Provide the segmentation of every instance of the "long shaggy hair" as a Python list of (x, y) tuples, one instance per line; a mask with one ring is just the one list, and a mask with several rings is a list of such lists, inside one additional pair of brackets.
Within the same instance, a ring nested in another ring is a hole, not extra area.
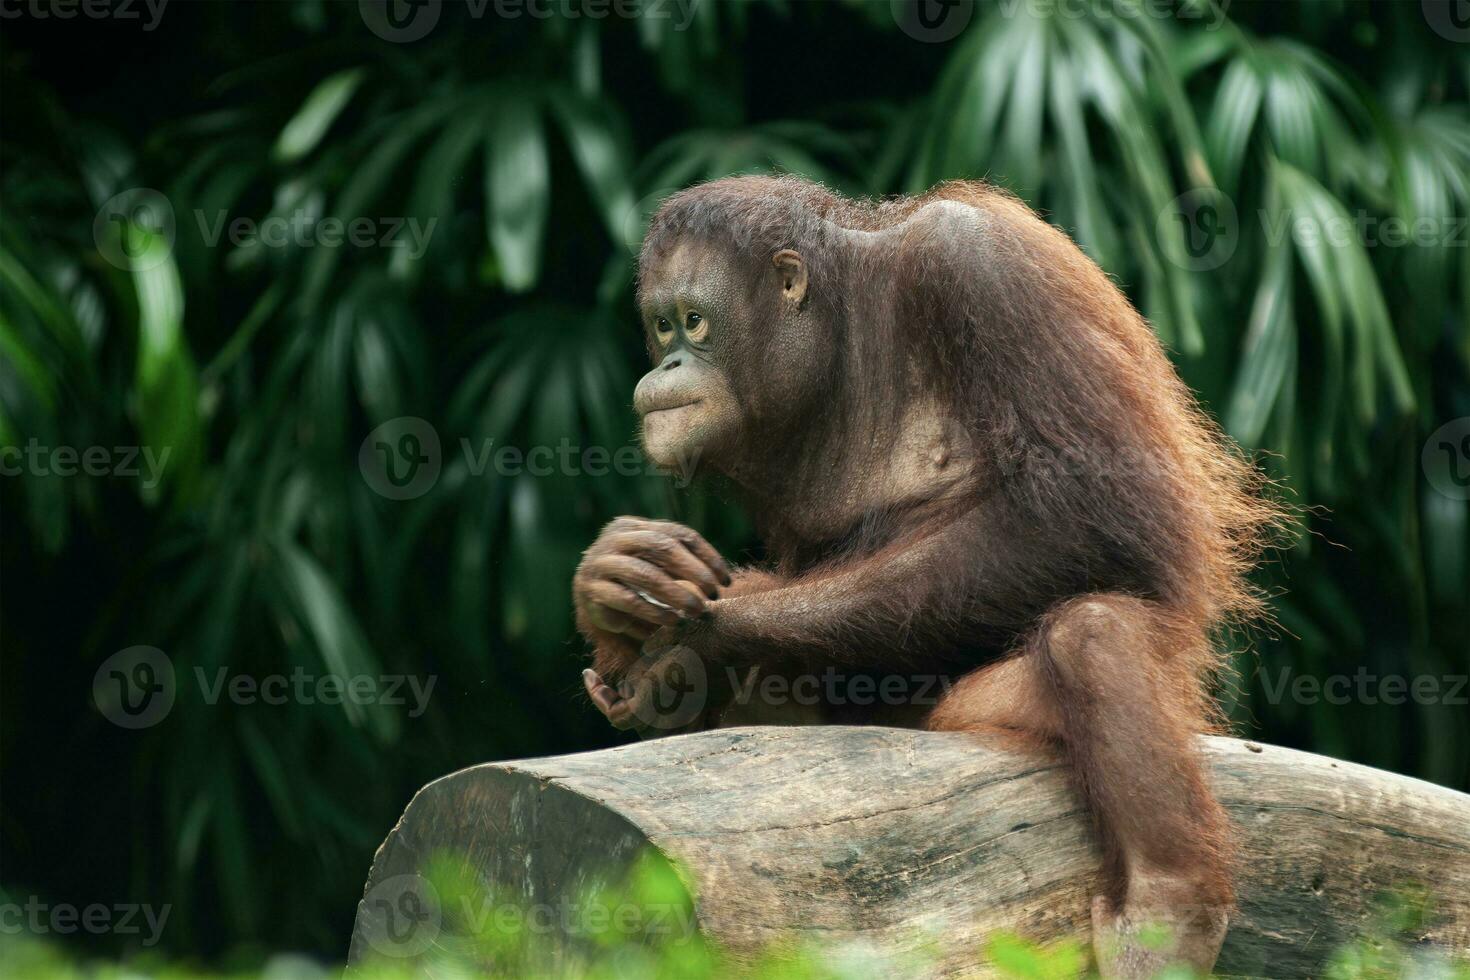
[[(771, 423), (755, 453), (767, 453), (765, 469), (786, 474), (781, 491), (820, 501), (823, 481), (831, 481), (834, 445), (859, 466), (886, 451), (908, 405), (921, 398), (935, 400), (962, 431), (978, 468), (967, 494), (1003, 497), (1008, 528), (1041, 529), (1057, 551), (1033, 571), (1031, 620), (1068, 596), (1117, 591), (1156, 601), (1179, 631), (1171, 647), (1202, 677), (1214, 665), (1211, 632), (1261, 615), (1262, 599), (1246, 578), (1287, 515), (1264, 491), (1264, 477), (1198, 404), (1176, 373), (1151, 328), (1111, 279), (1060, 230), (1046, 223), (1014, 196), (977, 180), (945, 183), (920, 196), (874, 201), (847, 200), (816, 184), (790, 177), (733, 177), (674, 193), (657, 212), (645, 241), (639, 269), (645, 270), (690, 237), (722, 246), (749, 283), (757, 283), (776, 251), (795, 248), (811, 270), (809, 295), (832, 353), (811, 391), (775, 393), (797, 408)], [(740, 347), (723, 359), (738, 395), (758, 403), (767, 366), (781, 354), (756, 335), (733, 340)], [(823, 542), (825, 554), (883, 544), (889, 521), (871, 514), (841, 542)], [(779, 532), (766, 543), (776, 555), (800, 553), (800, 542), (781, 541)]]

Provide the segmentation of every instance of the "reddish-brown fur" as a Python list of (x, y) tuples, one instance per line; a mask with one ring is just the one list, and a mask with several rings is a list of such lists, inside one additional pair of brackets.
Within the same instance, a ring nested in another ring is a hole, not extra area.
[[(1012, 196), (979, 182), (951, 182), (918, 197), (858, 203), (792, 178), (742, 177), (674, 194), (654, 219), (640, 263), (641, 291), (660, 279), (675, 248), (692, 241), (719, 258), (744, 286), (743, 329), (716, 351), (747, 421), (741, 441), (710, 464), (732, 484), (757, 523), (770, 566), (741, 572), (704, 619), (680, 628), (678, 639), (714, 664), (798, 672), (832, 665), (868, 672), (930, 670), (962, 677), (925, 722), (930, 728), (997, 732), (1064, 747), (1096, 818), (1108, 859), (1107, 894), (1113, 908), (1230, 904), (1226, 823), (1193, 758), (1192, 735), (1210, 726), (1212, 678), (1222, 631), (1263, 611), (1246, 577), (1280, 518), (1255, 469), (1196, 404), (1147, 324), (1110, 279), (1065, 236)], [(899, 492), (870, 477), (903, 451), (895, 436), (916, 405), (929, 406), (947, 427), (933, 493)], [(811, 283), (798, 334), (765, 288), (771, 256), (786, 248), (805, 256)], [(639, 646), (581, 623), (597, 649), (596, 670), (616, 678)]]

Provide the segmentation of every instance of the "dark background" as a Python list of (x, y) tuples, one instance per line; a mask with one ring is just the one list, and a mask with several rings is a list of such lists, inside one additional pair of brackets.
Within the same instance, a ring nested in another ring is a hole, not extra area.
[[(701, 2), (687, 31), (659, 17), (505, 17), (444, 0), (432, 31), (400, 44), (373, 34), (358, 2), (170, 2), (152, 31), (148, 14), (64, 19), (11, 3), (0, 32), (0, 446), (170, 448), (159, 486), (126, 473), (62, 476), (28, 467), (0, 478), (0, 888), (10, 900), (171, 904), (166, 953), (236, 963), (282, 947), (341, 957), (371, 854), (418, 785), (473, 762), (596, 748), (620, 741), (581, 696), (567, 585), (579, 552), (618, 513), (678, 516), (734, 557), (759, 558), (744, 520), (726, 504), (651, 474), (470, 473), (458, 445), (620, 447), (635, 443), (630, 394), (643, 360), (630, 280), (640, 221), (667, 190), (733, 172), (795, 171), (857, 194), (919, 190), (947, 177), (985, 177), (1013, 188), (1073, 234), (1140, 303), (1204, 402), (1306, 511), (1303, 534), (1264, 573), (1280, 625), (1243, 647), (1223, 697), (1241, 734), (1470, 787), (1470, 711), (1446, 695), (1470, 669), (1470, 510), (1451, 479), (1420, 464), (1430, 434), (1470, 414), (1470, 113), (1470, 28), (1450, 4), (1248, 3), (1130, 17), (1131, 4), (959, 3), (947, 15), (971, 19), (952, 41), (918, 40), (888, 3)], [(434, 679), (428, 706), (207, 703), (194, 668), (262, 678), (296, 671)], [(263, 221), (269, 214), (437, 220), (421, 258), (384, 246), (207, 244), (197, 222), (221, 213)], [(163, 650), (178, 677), (173, 709), (140, 731), (116, 726), (93, 698), (93, 679), (108, 657), (139, 644)], [(371, 432), (404, 416), (427, 420), (444, 447), (437, 481), (411, 500), (390, 500), (358, 451)], [(1424, 220), (1432, 235), (1405, 245), (1357, 234), (1339, 243), (1271, 234), (1281, 219), (1334, 215)], [(93, 219), (150, 187), (175, 213), (172, 243), (144, 211), (125, 232)], [(1379, 679), (1433, 678), (1441, 696), (1384, 704)], [(1291, 693), (1293, 679), (1354, 678), (1341, 704)], [(89, 952), (126, 953), (127, 937), (71, 937)], [(159, 264), (115, 263), (117, 235)]]

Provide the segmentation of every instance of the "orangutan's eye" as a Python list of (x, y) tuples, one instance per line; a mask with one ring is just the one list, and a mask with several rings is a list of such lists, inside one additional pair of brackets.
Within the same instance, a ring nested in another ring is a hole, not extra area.
[(703, 317), (697, 312), (691, 311), (686, 315), (685, 332), (693, 342), (701, 342), (707, 337), (709, 328)]
[(655, 324), (655, 331), (660, 343), (667, 343), (671, 338), (674, 331), (674, 327), (666, 318), (658, 317)]

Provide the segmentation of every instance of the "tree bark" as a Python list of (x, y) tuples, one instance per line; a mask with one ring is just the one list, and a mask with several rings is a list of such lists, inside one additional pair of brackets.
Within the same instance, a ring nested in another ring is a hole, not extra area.
[[(674, 861), (694, 900), (695, 927), (741, 961), (772, 945), (816, 937), (824, 943), (854, 941), (879, 954), (900, 956), (936, 938), (942, 949), (937, 975), (984, 975), (985, 937), (1001, 929), (1043, 942), (1066, 936), (1086, 941), (1098, 859), (1090, 824), (1059, 763), (1015, 753), (990, 740), (958, 734), (861, 727), (729, 728), (582, 754), (476, 766), (438, 780), (421, 790), (377, 853), (358, 912), (349, 958), (355, 964), (376, 953), (419, 955), (424, 936), (403, 943), (421, 896), (403, 900), (434, 853), (461, 855), (481, 881), (531, 907), (562, 908), (591, 886), (619, 880), (649, 846)], [(1414, 779), (1302, 752), (1225, 738), (1202, 738), (1200, 746), (1238, 833), (1238, 904), (1217, 972), (1281, 978), (1316, 976), (1331, 950), (1371, 929), (1376, 897), (1392, 889), (1428, 885), (1437, 901), (1419, 939), (1456, 951), (1470, 950), (1470, 796)], [(581, 940), (563, 916), (548, 915), (542, 941), (547, 966), (566, 963)]]

